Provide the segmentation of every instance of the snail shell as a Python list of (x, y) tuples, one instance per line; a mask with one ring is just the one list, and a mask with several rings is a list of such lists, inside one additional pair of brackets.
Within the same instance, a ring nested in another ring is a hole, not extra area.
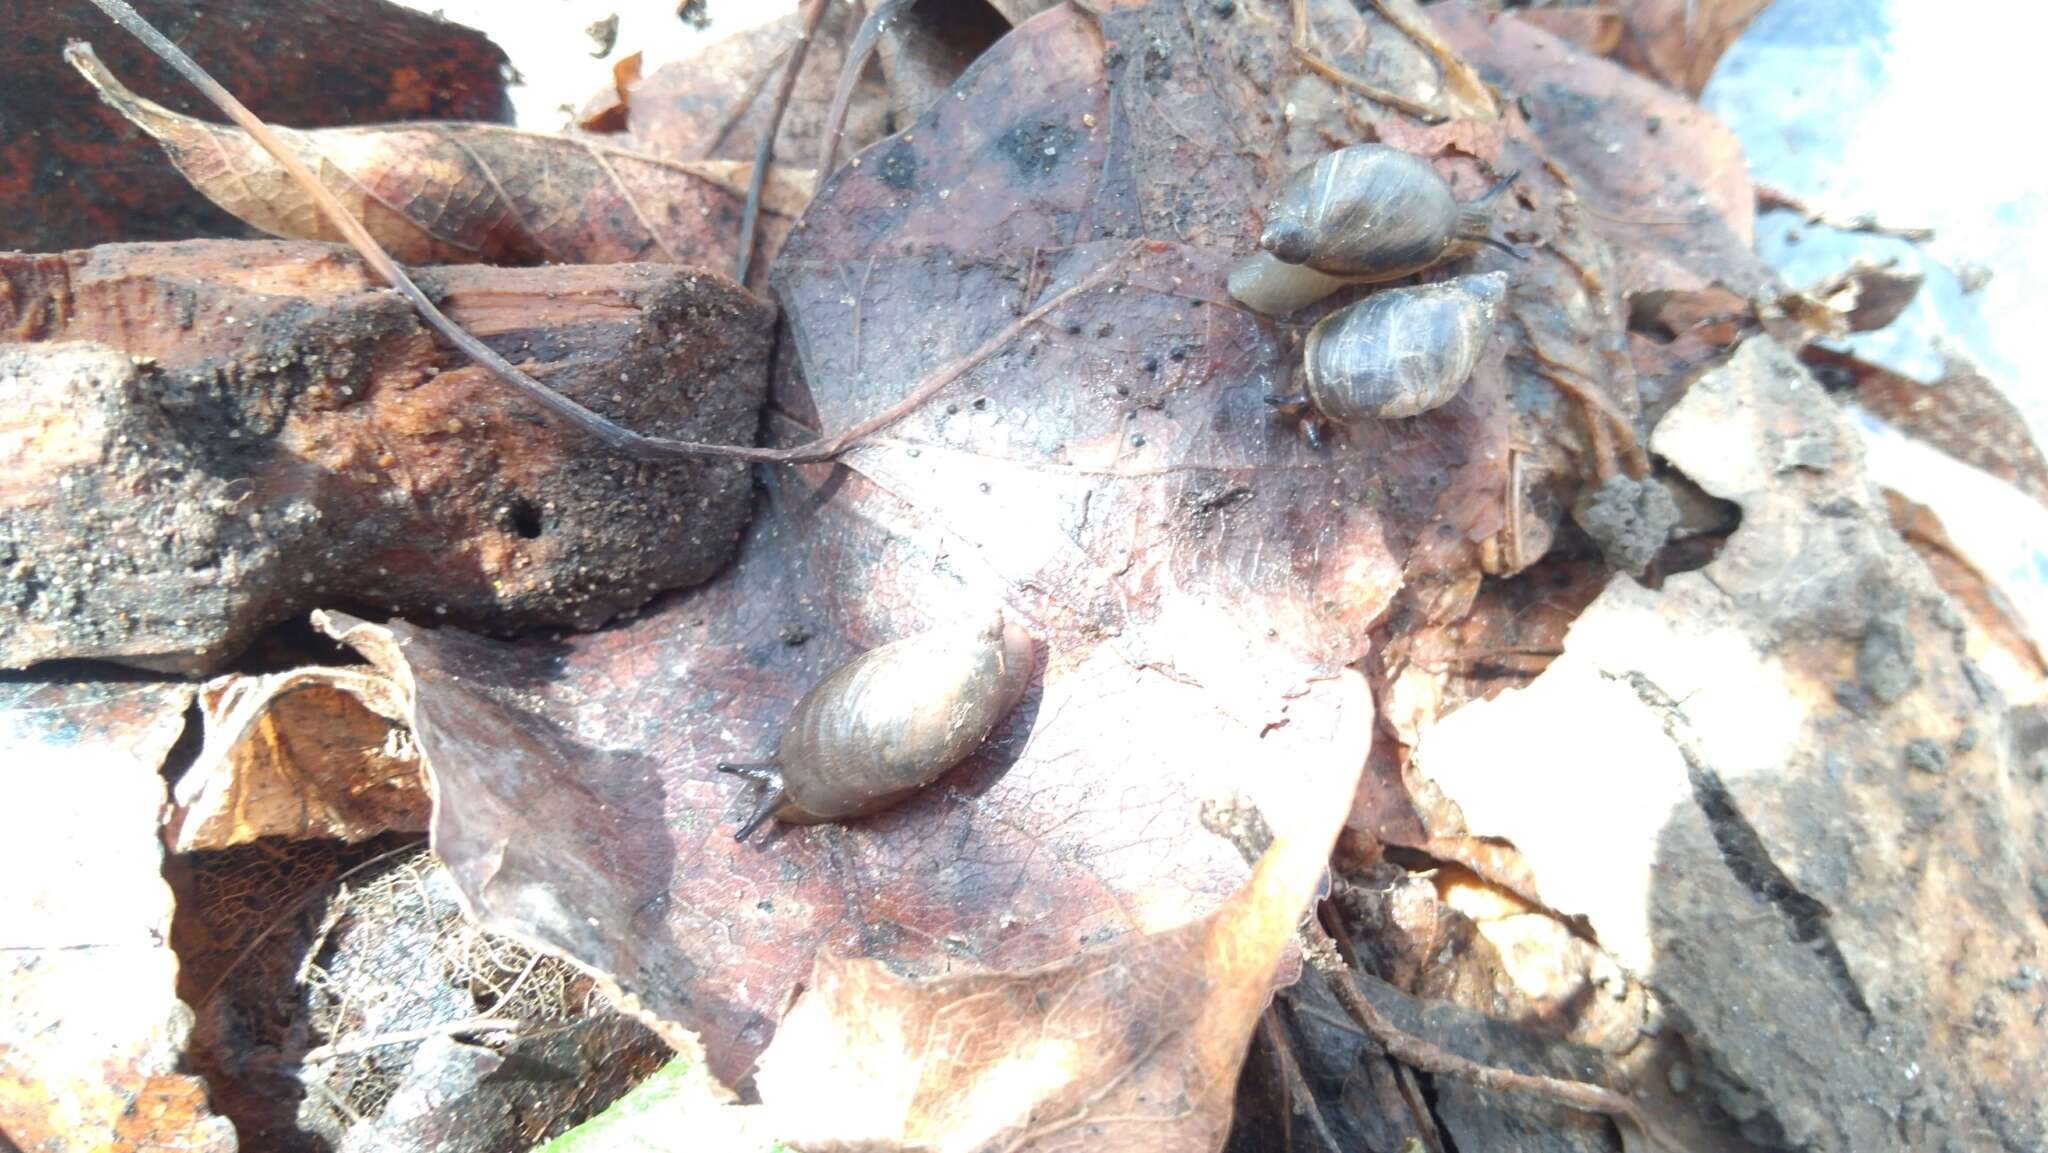
[(1430, 267), (1472, 245), (1483, 244), (1514, 251), (1491, 236), (1493, 201), (1516, 178), (1511, 174), (1474, 202), (1457, 202), (1448, 183), (1422, 158), (1380, 144), (1361, 144), (1334, 151), (1291, 176), (1267, 209), (1259, 249), (1230, 273), (1228, 290), (1242, 303), (1267, 315), (1284, 315), (1331, 294), (1342, 285), (1399, 279)]
[(1490, 337), (1498, 307), (1505, 298), (1509, 277), (1502, 271), (1425, 285), (1380, 291), (1325, 317), (1310, 332), (1305, 342), (1303, 363), (1308, 401), (1319, 415), (1337, 422), (1411, 417), (1440, 406), (1456, 395), (1473, 371)]
[(1490, 235), (1492, 194), (1466, 205), (1456, 201), (1447, 182), (1421, 157), (1382, 145), (1362, 143), (1333, 152), (1291, 176), (1267, 210), (1259, 246), (1283, 263), (1303, 265), (1329, 275), (1364, 280), (1388, 280), (1410, 275), (1440, 262), (1458, 243), (1482, 243)]
[(806, 824), (846, 819), (877, 811), (924, 787), (973, 752), (1022, 697), (1034, 665), (1031, 636), (998, 614), (980, 625), (931, 631), (870, 650), (825, 677), (800, 700), (789, 718), (771, 766), (719, 766), (772, 782), (776, 787), (737, 835), (742, 840), (767, 819)]

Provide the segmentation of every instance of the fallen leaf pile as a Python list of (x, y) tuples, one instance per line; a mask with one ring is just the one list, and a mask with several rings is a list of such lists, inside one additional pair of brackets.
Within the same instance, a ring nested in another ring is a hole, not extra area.
[[(997, 7), (958, 28), (885, 5), (876, 72), (855, 74), (836, 162), (817, 172), (853, 20), (835, 5), (780, 123), (766, 110), (793, 19), (610, 90), (561, 136), (472, 121), (295, 130), (288, 144), (465, 327), (548, 384), (638, 432), (724, 444), (794, 444), (858, 424), (943, 370), (959, 379), (828, 465), (630, 461), (550, 417), (436, 339), (343, 248), (310, 199), (243, 132), (152, 104), (80, 56), (96, 90), (217, 205), (277, 237), (0, 255), (6, 519), (0, 549), (20, 591), (0, 604), (10, 737), (38, 826), (64, 813), (92, 838), (18, 841), (28, 891), (0, 985), (0, 1120), (23, 1148), (300, 1146), (501, 1148), (538, 1141), (609, 1102), (533, 1104), (536, 1064), (615, 1089), (658, 1037), (685, 1057), (632, 1108), (725, 1141), (824, 1149), (1736, 1149), (2025, 1148), (2048, 1138), (2039, 1106), (2048, 824), (2039, 778), (2041, 663), (2014, 657), (2012, 620), (1962, 563), (1932, 570), (1895, 530), (1847, 421), (1791, 353), (1832, 319), (1827, 302), (1782, 291), (1752, 254), (1754, 195), (1733, 138), (1689, 98), (1756, 4), (1566, 5), (1505, 13), (1466, 3), (1131, 0)], [(1518, 171), (1494, 224), (1505, 242), (1455, 267), (1512, 274), (1497, 338), (1457, 399), (1415, 420), (1350, 425), (1318, 449), (1272, 410), (1324, 305), (1278, 321), (1246, 311), (1224, 288), (1276, 183), (1331, 148), (1365, 139), (1420, 154), (1467, 200)], [(768, 760), (799, 697), (863, 649), (997, 609), (1033, 634), (1038, 668), (1023, 702), (968, 761), (904, 804), (864, 819), (733, 838), (756, 796), (720, 764)], [(298, 845), (340, 854), (252, 933), (209, 888), (181, 882), (175, 955), (163, 847), (175, 878)], [(774, 129), (757, 278), (729, 280), (757, 138)], [(385, 979), (456, 938), (517, 957)], [(401, 888), (370, 869), (422, 830), (433, 852)], [(88, 1050), (124, 1054), (105, 1094), (82, 1093)], [(1442, 1056), (1374, 1041), (1362, 1003)], [(123, 894), (82, 922), (52, 910), (95, 886)], [(126, 995), (77, 1010), (66, 997), (97, 980)]]

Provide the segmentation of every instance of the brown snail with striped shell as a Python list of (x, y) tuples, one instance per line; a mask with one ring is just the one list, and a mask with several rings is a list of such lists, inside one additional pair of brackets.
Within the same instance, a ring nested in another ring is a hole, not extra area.
[(1022, 697), (1035, 664), (1031, 636), (998, 614), (978, 625), (937, 629), (872, 649), (832, 672), (806, 693), (790, 714), (772, 762), (720, 765), (719, 769), (764, 782), (770, 789), (735, 839), (744, 840), (769, 818), (798, 825), (837, 821), (871, 813), (896, 803), (929, 784), (975, 751)]
[(1329, 314), (1313, 327), (1305, 340), (1301, 370), (1305, 387), (1298, 395), (1267, 398), (1276, 407), (1306, 416), (1305, 429), (1312, 442), (1318, 442), (1320, 420), (1348, 424), (1370, 419), (1397, 419), (1415, 416), (1445, 404), (1459, 392), (1476, 367), (1492, 334), (1496, 315), (1507, 294), (1508, 274), (1496, 271), (1424, 285), (1380, 291)]
[(1231, 294), (1256, 311), (1279, 316), (1326, 296), (1346, 284), (1388, 281), (1417, 273), (1475, 245), (1490, 245), (1519, 258), (1520, 254), (1491, 235), (1494, 200), (1517, 178), (1511, 173), (1474, 202), (1458, 202), (1444, 178), (1421, 157), (1382, 145), (1360, 144), (1337, 150), (1292, 175), (1266, 210), (1258, 251), (1229, 275)]

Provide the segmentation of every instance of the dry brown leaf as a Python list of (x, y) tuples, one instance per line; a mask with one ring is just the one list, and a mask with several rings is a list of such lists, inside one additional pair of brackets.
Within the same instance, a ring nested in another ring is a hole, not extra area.
[(142, 680), (94, 681), (8, 676), (0, 681), (0, 762), (7, 766), (9, 799), (0, 822), (0, 866), (8, 879), (0, 899), (0, 1104), (0, 1134), (11, 1149), (141, 1152), (171, 1148), (227, 1153), (237, 1147), (233, 1127), (208, 1111), (205, 1084), (184, 1070), (183, 1056), (192, 1014), (177, 998), (178, 959), (169, 944), (173, 897), (162, 878), (164, 854), (157, 823), (165, 799), (161, 765), (182, 733), (193, 690), (189, 685)]
[(426, 828), (429, 807), (416, 757), (404, 735), (401, 707), (384, 692), (384, 682), (348, 668), (315, 668), (265, 676), (233, 675), (205, 684), (199, 697), (209, 741), (173, 788), (174, 806), (165, 823), (173, 852), (219, 849), (265, 837), (338, 839), (354, 843), (390, 831), (419, 832)]
[(2034, 781), (2040, 723), (2005, 704), (1964, 655), (1965, 622), (1894, 533), (1864, 474), (1854, 431), (1810, 378), (1767, 338), (1752, 338), (1728, 365), (1700, 380), (1657, 429), (1655, 447), (1708, 491), (1743, 506), (1744, 522), (1705, 570), (1669, 577), (1658, 591), (1618, 577), (1570, 629), (1562, 656), (1527, 688), (1451, 714), (1424, 739), (1417, 762), (1461, 807), (1474, 832), (1510, 838), (1532, 864), (1544, 899), (1567, 912), (1587, 914), (1602, 944), (1659, 991), (1700, 1055), (1699, 1085), (1754, 1133), (1813, 1150), (2034, 1147), (2048, 1138), (2040, 1113), (2044, 1071), (2034, 987), (2021, 970), (2048, 952), (2035, 894), (2048, 868), (2048, 804)]
[[(677, 161), (625, 150), (596, 140), (531, 133), (496, 125), (449, 123), (300, 131), (276, 126), (279, 136), (397, 260), (412, 263), (613, 263), (645, 261), (722, 266), (730, 261), (752, 165), (724, 161)], [(83, 54), (73, 61), (106, 100), (155, 139), (192, 184), (226, 210), (266, 232), (285, 238), (338, 241), (342, 238), (302, 189), (242, 130), (175, 114), (128, 91), (112, 74)], [(777, 167), (764, 188), (763, 208), (785, 228), (810, 197), (810, 174)]]
[(593, 97), (577, 115), (576, 126), (585, 132), (607, 134), (623, 132), (626, 128), (630, 88), (640, 80), (644, 54), (637, 51), (616, 61), (612, 70), (612, 83)]
[[(664, 589), (709, 578), (727, 559), (752, 507), (750, 475), (740, 463), (700, 460), (648, 465), (600, 452), (581, 431), (539, 419), (534, 407), (435, 338), (399, 299), (378, 289), (354, 259), (320, 245), (218, 241), (128, 246), (49, 256), (1, 256), (0, 334), (29, 343), (0, 347), (0, 461), (0, 543), (30, 594), (0, 602), (0, 665), (87, 656), (178, 670), (211, 670), (261, 629), (331, 596), (506, 630), (549, 623), (592, 627)], [(715, 274), (655, 264), (541, 269), (460, 266), (422, 271), (457, 321), (570, 396), (635, 428), (727, 443), (749, 443), (756, 433), (773, 309)]]
[[(243, 236), (251, 233), (166, 166), (136, 162), (149, 146), (137, 129), (99, 101), (62, 58), (62, 47), (71, 39), (98, 40), (111, 67), (142, 93), (186, 114), (211, 115), (213, 107), (187, 81), (88, 3), (25, 3), (0, 8), (0, 163), (0, 250), (57, 251), (112, 242)], [(307, 0), (282, 6), (269, 0), (136, 0), (135, 7), (228, 84), (256, 113), (280, 123), (309, 127), (415, 120), (508, 121), (506, 55), (481, 32), (384, 0)]]
[(1625, 6), (1626, 30), (1618, 58), (1634, 70), (1694, 98), (1703, 91), (1720, 57), (1770, 0), (1639, 0)]
[[(1156, 1150), (1162, 1153), (1208, 1153), (1223, 1146), (1243, 1055), (1301, 919), (1315, 897), (1358, 767), (1344, 752), (1364, 739), (1363, 732), (1334, 732), (1318, 762), (1301, 765), (1282, 828), (1238, 892), (1214, 912), (1182, 927), (1131, 937), (1041, 969), (1010, 973), (964, 973), (924, 980), (902, 977), (875, 960), (823, 955), (761, 1064), (756, 1080), (782, 1140), (819, 1153), (837, 1150)], [(1350, 724), (1369, 723), (1358, 709)]]

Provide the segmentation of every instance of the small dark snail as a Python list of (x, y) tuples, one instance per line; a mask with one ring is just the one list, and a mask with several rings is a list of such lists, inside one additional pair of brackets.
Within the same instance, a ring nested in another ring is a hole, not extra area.
[(1294, 173), (1268, 207), (1259, 242), (1261, 249), (1232, 272), (1228, 286), (1235, 297), (1255, 310), (1276, 315), (1296, 310), (1346, 284), (1392, 280), (1419, 272), (1472, 245), (1491, 245), (1519, 258), (1519, 253), (1491, 236), (1493, 200), (1517, 178), (1512, 173), (1475, 201), (1461, 204), (1435, 169), (1417, 156), (1381, 145), (1365, 144), (1343, 148)]
[(885, 808), (928, 784), (973, 752), (1022, 698), (1034, 664), (1031, 636), (998, 614), (980, 626), (936, 630), (872, 649), (826, 676), (799, 701), (788, 720), (773, 762), (719, 765), (719, 769), (762, 781), (772, 789), (735, 837), (743, 841), (769, 818), (804, 825), (852, 818)]
[(1475, 368), (1492, 333), (1496, 312), (1507, 294), (1508, 276), (1502, 271), (1418, 286), (1383, 290), (1330, 314), (1312, 328), (1304, 344), (1302, 370), (1306, 390), (1292, 397), (1268, 397), (1268, 402), (1286, 411), (1307, 414), (1306, 431), (1313, 443), (1319, 439), (1318, 418), (1342, 423), (1411, 417), (1442, 405), (1456, 395)]

